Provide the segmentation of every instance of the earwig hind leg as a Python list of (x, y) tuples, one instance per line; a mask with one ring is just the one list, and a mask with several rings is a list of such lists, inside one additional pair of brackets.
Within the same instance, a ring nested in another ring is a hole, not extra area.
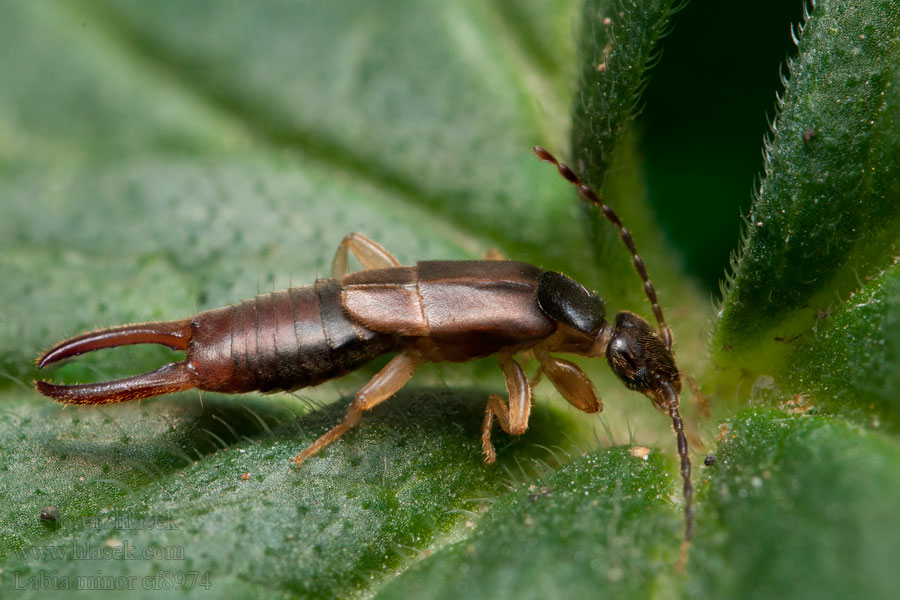
[(397, 355), (362, 388), (358, 392), (347, 411), (342, 422), (323, 435), (296, 456), (293, 460), (298, 467), (309, 457), (317, 453), (330, 443), (336, 440), (347, 431), (359, 423), (363, 412), (371, 409), (396, 393), (409, 381), (418, 363), (418, 355), (412, 351), (406, 351)]
[(505, 256), (496, 248), (488, 248), (483, 254), (483, 259), (490, 261), (501, 261), (506, 260)]
[(349, 272), (348, 259), (348, 250), (356, 257), (364, 269), (388, 268), (401, 266), (400, 262), (388, 251), (382, 246), (373, 240), (359, 233), (350, 233), (343, 238), (336, 251), (332, 265), (332, 277), (338, 279)]
[(597, 396), (593, 384), (588, 376), (576, 365), (569, 361), (553, 357), (546, 352), (542, 352), (537, 355), (540, 365), (540, 371), (546, 374), (560, 394), (574, 407), (586, 413), (596, 413), (602, 411), (602, 403)]
[(509, 435), (522, 435), (527, 429), (531, 408), (531, 388), (525, 375), (519, 364), (509, 357), (500, 358), (500, 366), (504, 373), (509, 395), (509, 406), (498, 396), (493, 394), (489, 397), (482, 428), (482, 443), (485, 460), (489, 465), (496, 461), (496, 453), (491, 440), (491, 431), (495, 415), (501, 427)]

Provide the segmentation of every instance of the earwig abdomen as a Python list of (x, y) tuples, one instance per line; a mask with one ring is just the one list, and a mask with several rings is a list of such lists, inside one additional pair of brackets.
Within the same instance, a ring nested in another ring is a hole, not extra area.
[(398, 336), (374, 332), (351, 320), (341, 305), (341, 288), (339, 282), (331, 280), (318, 280), (314, 285), (290, 289), (257, 296), (232, 306), (203, 312), (195, 316), (191, 323), (192, 332), (186, 359), (187, 367), (196, 374), (199, 389), (226, 393), (289, 390), (316, 385), (354, 370), (370, 360), (395, 348)]

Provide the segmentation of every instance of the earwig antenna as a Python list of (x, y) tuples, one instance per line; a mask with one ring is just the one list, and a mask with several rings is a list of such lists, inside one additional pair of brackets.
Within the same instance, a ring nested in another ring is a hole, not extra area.
[[(649, 279), (643, 260), (638, 254), (630, 231), (624, 227), (621, 220), (611, 208), (603, 202), (595, 191), (581, 180), (567, 165), (561, 163), (547, 150), (536, 146), (533, 150), (540, 159), (554, 165), (562, 176), (576, 187), (581, 197), (599, 208), (605, 218), (617, 228), (619, 235), (632, 257), (632, 262), (643, 283), (645, 293), (650, 302), (659, 327), (659, 337), (667, 352), (671, 352), (672, 334), (664, 319), (655, 289)], [(677, 441), (677, 450), (680, 461), (680, 472), (683, 482), (685, 528), (678, 566), (682, 572), (686, 562), (689, 545), (694, 533), (694, 525), (692, 504), (693, 492), (689, 451), (682, 419), (678, 410), (679, 402), (678, 392), (680, 388), (673, 387), (672, 383), (667, 377), (658, 377), (655, 385), (648, 389), (641, 389), (658, 407), (666, 410), (671, 418)], [(673, 381), (678, 381), (676, 368)]]
[(680, 471), (683, 481), (683, 492), (685, 503), (685, 530), (684, 539), (687, 543), (692, 539), (694, 527), (692, 503), (693, 489), (691, 481), (691, 464), (689, 459), (688, 446), (681, 417), (678, 410), (678, 394), (667, 381), (666, 382), (661, 384), (662, 389), (677, 438), (677, 449), (680, 460)]
[(612, 223), (618, 230), (620, 238), (626, 246), (632, 257), (632, 262), (642, 281), (645, 293), (651, 304), (652, 309), (659, 326), (659, 334), (667, 350), (671, 350), (673, 337), (670, 328), (665, 322), (655, 289), (649, 279), (643, 260), (638, 254), (630, 231), (624, 227), (622, 221), (614, 211), (600, 199), (599, 195), (589, 186), (581, 181), (577, 175), (566, 165), (559, 162), (551, 153), (539, 146), (535, 146), (533, 150), (539, 159), (554, 165), (562, 176), (576, 187), (581, 197), (598, 207), (606, 219)]

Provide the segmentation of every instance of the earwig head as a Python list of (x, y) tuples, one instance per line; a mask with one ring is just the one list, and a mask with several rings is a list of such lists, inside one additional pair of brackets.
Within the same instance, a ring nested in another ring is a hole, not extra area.
[(680, 458), (685, 504), (685, 530), (680, 565), (685, 561), (688, 544), (692, 537), (694, 529), (692, 504), (693, 488), (691, 481), (691, 466), (683, 422), (679, 412), (679, 395), (681, 388), (679, 373), (667, 344), (646, 320), (628, 311), (621, 311), (616, 317), (614, 329), (606, 349), (607, 360), (612, 370), (628, 388), (642, 393), (649, 398), (657, 409), (670, 416), (676, 436), (678, 453)]
[[(642, 258), (638, 254), (632, 235), (612, 209), (604, 203), (599, 194), (583, 181), (567, 166), (561, 163), (547, 150), (536, 146), (533, 151), (542, 160), (554, 165), (560, 174), (575, 187), (582, 198), (597, 207), (606, 219), (615, 226), (621, 239), (632, 257), (632, 263), (641, 280), (659, 327), (658, 333), (643, 319), (625, 310), (617, 315), (614, 330), (611, 334), (608, 325), (599, 329), (595, 346), (597, 352), (604, 351), (614, 373), (630, 388), (646, 395), (658, 409), (670, 416), (675, 431), (684, 487), (685, 509), (685, 534), (682, 549), (686, 553), (687, 544), (693, 535), (693, 525), (691, 467), (687, 443), (679, 408), (680, 378), (671, 350), (673, 340), (671, 331), (664, 319), (655, 289), (651, 283)], [(683, 552), (682, 561), (687, 558)]]
[(612, 370), (628, 388), (642, 393), (652, 400), (657, 407), (664, 411), (668, 411), (668, 400), (660, 391), (664, 382), (669, 384), (676, 392), (680, 392), (680, 384), (679, 373), (672, 355), (663, 341), (648, 322), (632, 312), (622, 311), (616, 315), (614, 331), (606, 352), (607, 360)]

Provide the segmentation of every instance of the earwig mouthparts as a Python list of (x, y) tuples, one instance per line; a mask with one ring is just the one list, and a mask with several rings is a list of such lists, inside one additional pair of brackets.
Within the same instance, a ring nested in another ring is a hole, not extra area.
[[(59, 385), (43, 381), (35, 381), (36, 391), (61, 403), (74, 404), (107, 404), (176, 392), (195, 387), (197, 383), (195, 374), (187, 367), (186, 360), (178, 363), (171, 363), (148, 373), (118, 380), (91, 384)], [(37, 367), (41, 368), (66, 358), (105, 348), (148, 343), (164, 345), (174, 350), (187, 350), (191, 337), (191, 319), (184, 320), (130, 325), (87, 333), (64, 341), (45, 353), (38, 361)]]

